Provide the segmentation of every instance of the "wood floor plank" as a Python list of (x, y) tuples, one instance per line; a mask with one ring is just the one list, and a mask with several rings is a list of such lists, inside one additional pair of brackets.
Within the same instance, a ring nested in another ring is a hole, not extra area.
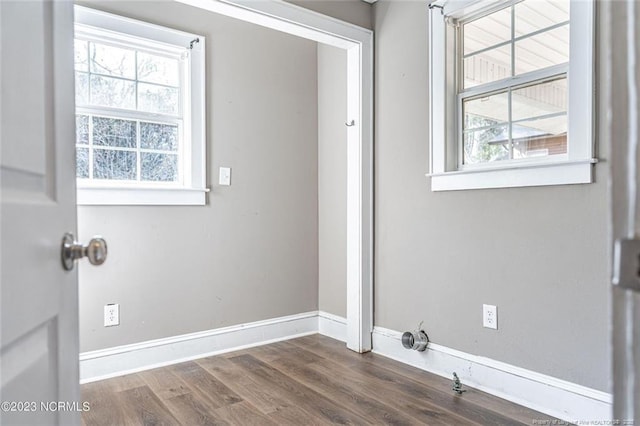
[(412, 424), (469, 426), (486, 425), (530, 425), (533, 419), (555, 420), (547, 416), (470, 388), (461, 396), (453, 394), (449, 380), (375, 354), (359, 354), (347, 349), (344, 343), (319, 335), (313, 335), (139, 373), (87, 384), (81, 386), (83, 401), (88, 401), (92, 409), (82, 413), (82, 424), (89, 426), (114, 425), (273, 425), (386, 424), (401, 425)]
[[(288, 341), (282, 341), (277, 343), (273, 345), (278, 349), (279, 355), (278, 357), (272, 358), (272, 360), (291, 356), (288, 354), (292, 351), (296, 352), (292, 356), (295, 356), (297, 362), (305, 363), (310, 363), (319, 361), (325, 359), (324, 357), (306, 348), (295, 345)], [(256, 352), (257, 354), (261, 354), (261, 352)]]
[(275, 412), (280, 408), (287, 407), (289, 403), (272, 392), (270, 387), (261, 386), (252, 379), (241, 367), (224, 357), (215, 356), (197, 360), (196, 362), (208, 372), (219, 380), (226, 384), (244, 400), (249, 402), (263, 414), (269, 414)]
[(229, 359), (241, 366), (251, 375), (256, 377), (258, 383), (264, 386), (269, 386), (273, 391), (286, 398), (312, 418), (318, 418), (326, 422), (342, 424), (359, 424), (363, 423), (355, 413), (351, 412), (339, 404), (336, 404), (322, 395), (292, 379), (261, 361), (250, 355), (246, 354), (235, 357)]
[(120, 378), (110, 380), (105, 380), (97, 382), (85, 384), (81, 386), (81, 399), (90, 403), (90, 410), (82, 412), (82, 420), (88, 425), (93, 425), (98, 426), (103, 425), (126, 424), (126, 415), (114, 389), (114, 382), (119, 381)]
[[(510, 417), (521, 422), (530, 424), (534, 420), (558, 420), (558, 419), (535, 411), (519, 405), (514, 404), (476, 389), (464, 386), (467, 391), (460, 397), (475, 404)], [(422, 383), (428, 383), (429, 387), (440, 390), (446, 393), (452, 391), (453, 378), (449, 379), (429, 373), (401, 363), (379, 356), (365, 356), (365, 361), (377, 365), (381, 365), (399, 374), (408, 379)]]
[[(387, 359), (372, 353), (360, 354), (346, 348), (345, 343), (317, 334), (287, 341), (291, 344), (314, 351), (341, 368), (347, 369), (344, 374), (354, 381), (360, 380), (359, 386), (365, 389), (377, 388), (381, 390), (385, 398), (392, 398), (395, 406), (401, 407), (413, 417), (421, 421), (428, 417), (442, 418), (442, 409), (449, 412), (449, 416), (458, 414), (456, 410), (451, 407), (442, 407), (430, 401), (426, 406), (424, 401), (408, 396), (406, 392), (386, 386), (384, 382), (374, 380), (368, 386), (364, 378), (369, 376), (362, 373), (362, 365), (370, 356)], [(472, 418), (466, 417), (462, 419), (458, 416), (459, 422), (475, 422)], [(354, 368), (358, 368), (360, 372), (352, 375)], [(452, 392), (444, 398), (450, 398), (453, 394)], [(330, 368), (324, 372), (332, 371), (332, 366)], [(336, 376), (343, 377), (337, 372)], [(326, 363), (323, 368), (328, 368)], [(426, 379), (424, 383), (429, 383)]]
[[(153, 393), (147, 385), (123, 391), (117, 393), (120, 402), (127, 416), (125, 424), (148, 425), (175, 425), (180, 423), (178, 421), (158, 397)], [(118, 423), (109, 423), (112, 424), (120, 424)]]
[(308, 365), (313, 369), (324, 375), (333, 375), (335, 381), (355, 388), (368, 397), (380, 400), (396, 408), (407, 416), (422, 424), (457, 425), (477, 425), (481, 423), (469, 418), (459, 416), (457, 411), (438, 406), (423, 399), (406, 393), (401, 390), (391, 387), (373, 377), (365, 376), (353, 371), (351, 367), (338, 366), (329, 363), (321, 362)]
[(196, 393), (205, 400), (211, 408), (219, 408), (242, 401), (243, 399), (222, 382), (211, 375), (204, 369), (194, 361), (190, 361), (183, 363), (174, 365), (169, 367), (172, 372), (184, 379), (189, 385), (193, 393)]
[(191, 392), (189, 386), (178, 376), (169, 369), (165, 368), (155, 368), (157, 369), (148, 370), (138, 373), (139, 376), (144, 383), (162, 400), (168, 399)]
[(309, 350), (321, 356), (339, 363), (342, 365), (350, 365), (355, 363), (362, 362), (362, 355), (348, 349), (345, 343), (320, 335), (312, 335), (289, 340), (288, 342)]
[[(375, 397), (375, 392), (367, 392), (361, 387), (353, 386), (346, 381), (336, 380), (335, 374), (323, 374), (311, 368), (305, 360), (310, 358), (310, 352), (291, 344), (292, 348), (282, 348), (283, 356), (270, 363), (279, 370), (334, 401), (340, 401), (348, 408), (371, 424), (406, 425), (416, 424), (416, 419), (406, 415)], [(454, 415), (443, 412), (437, 412), (437, 407), (433, 407), (433, 414), (429, 417), (425, 416), (421, 419), (429, 424), (449, 425), (454, 423), (459, 425), (472, 424)], [(319, 359), (324, 362), (324, 357)]]
[(253, 354), (254, 351), (260, 351), (263, 355), (264, 358), (274, 359), (280, 356), (279, 351), (275, 346), (278, 342), (272, 344), (259, 346), (254, 347), (238, 351), (228, 353), (223, 356), (228, 357), (226, 358), (235, 357), (241, 355), (249, 354)]
[(319, 417), (311, 416), (299, 408), (294, 406), (289, 406), (287, 407), (280, 407), (274, 412), (269, 414), (268, 417), (273, 420), (277, 424), (283, 426), (298, 426), (302, 424), (309, 426), (323, 426), (327, 425), (327, 421), (324, 419)]
[(234, 425), (253, 426), (278, 426), (278, 424), (262, 413), (256, 408), (246, 401), (245, 401), (215, 410), (216, 414), (225, 420), (230, 424)]
[[(370, 353), (360, 354), (347, 350), (348, 354), (339, 355), (345, 348), (344, 343), (318, 334), (287, 341), (303, 347), (312, 347), (322, 355), (346, 365), (350, 365), (355, 357), (358, 357), (357, 363), (367, 362), (376, 365), (381, 365), (410, 379), (446, 393), (451, 393), (452, 381), (416, 368), (398, 362), (379, 355)], [(472, 388), (466, 387), (467, 391), (460, 398), (523, 423), (531, 424), (532, 419), (551, 420), (559, 420), (555, 418), (485, 393)], [(332, 355), (336, 354), (337, 358)]]
[(230, 424), (215, 413), (215, 410), (204, 401), (196, 395), (185, 393), (187, 394), (178, 395), (168, 399), (165, 402), (170, 410), (182, 425), (207, 426), (225, 426)]
[(382, 387), (399, 390), (404, 393), (418, 398), (433, 405), (441, 407), (462, 417), (483, 424), (501, 425), (521, 423), (500, 414), (492, 412), (484, 408), (466, 401), (458, 395), (450, 394), (444, 394), (440, 392), (434, 392), (429, 388), (425, 386), (419, 385), (409, 380), (405, 380), (390, 370), (380, 366), (367, 363), (361, 363), (354, 367), (360, 372), (377, 381)]

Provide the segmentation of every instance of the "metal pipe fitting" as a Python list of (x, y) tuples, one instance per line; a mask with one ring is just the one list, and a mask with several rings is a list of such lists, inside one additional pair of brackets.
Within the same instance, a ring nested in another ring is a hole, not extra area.
[(421, 330), (416, 330), (418, 331), (410, 332), (408, 331), (402, 334), (402, 343), (403, 347), (407, 349), (411, 349), (419, 351), (425, 351), (429, 340), (427, 334)]

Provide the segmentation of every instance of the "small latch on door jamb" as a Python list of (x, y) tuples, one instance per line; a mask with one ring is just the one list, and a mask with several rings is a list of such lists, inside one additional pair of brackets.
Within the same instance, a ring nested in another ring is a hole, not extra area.
[(614, 259), (613, 284), (624, 288), (640, 292), (640, 240), (634, 239), (618, 239), (615, 244), (614, 251)]

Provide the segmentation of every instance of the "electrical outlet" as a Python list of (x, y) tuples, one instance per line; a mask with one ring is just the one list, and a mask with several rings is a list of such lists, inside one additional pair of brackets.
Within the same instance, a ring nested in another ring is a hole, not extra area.
[(116, 326), (120, 325), (119, 324), (119, 304), (107, 304), (104, 308), (104, 327)]
[(497, 307), (493, 305), (489, 305), (483, 304), (483, 326), (486, 328), (494, 329), (498, 329)]

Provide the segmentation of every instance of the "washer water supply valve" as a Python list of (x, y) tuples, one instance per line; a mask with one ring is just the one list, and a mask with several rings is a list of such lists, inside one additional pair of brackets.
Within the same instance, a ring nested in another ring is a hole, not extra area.
[(403, 347), (407, 349), (411, 349), (419, 351), (425, 351), (428, 345), (429, 339), (426, 333), (421, 329), (422, 325), (422, 321), (417, 330), (412, 332), (408, 331), (403, 334), (401, 339)]

